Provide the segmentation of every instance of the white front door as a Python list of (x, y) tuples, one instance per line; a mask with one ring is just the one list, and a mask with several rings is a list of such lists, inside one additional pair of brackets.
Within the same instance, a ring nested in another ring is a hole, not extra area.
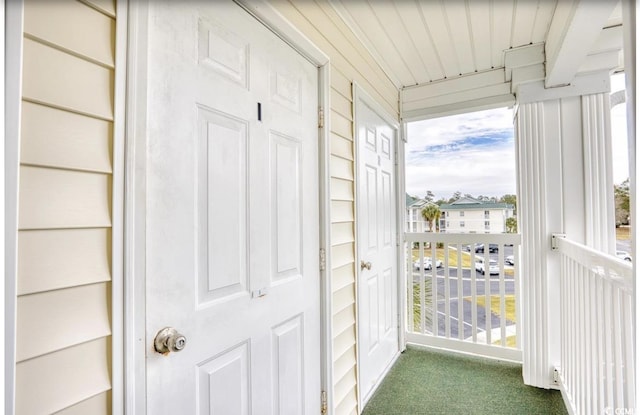
[(357, 187), (358, 221), (358, 257), (359, 261), (358, 294), (358, 315), (360, 388), (363, 403), (367, 401), (399, 351), (398, 330), (398, 303), (397, 298), (398, 282), (397, 275), (395, 154), (396, 130), (364, 102), (359, 100), (356, 107), (358, 159), (358, 183)]
[[(237, 5), (230, 2), (149, 2), (148, 26), (148, 57), (147, 79), (146, 236), (146, 381), (148, 414), (314, 414), (320, 411), (320, 344), (319, 235), (317, 95), (317, 69)], [(154, 351), (154, 335), (165, 327), (172, 327), (187, 338), (184, 349), (163, 355)]]

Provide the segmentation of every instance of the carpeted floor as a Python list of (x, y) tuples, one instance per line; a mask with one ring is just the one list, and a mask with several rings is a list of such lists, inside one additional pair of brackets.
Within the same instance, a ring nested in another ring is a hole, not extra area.
[(409, 346), (396, 363), (364, 409), (363, 415), (465, 414), (510, 415), (527, 415), (531, 414), (550, 415), (567, 414), (560, 392), (525, 386), (522, 381), (521, 366), (516, 364), (422, 348)]

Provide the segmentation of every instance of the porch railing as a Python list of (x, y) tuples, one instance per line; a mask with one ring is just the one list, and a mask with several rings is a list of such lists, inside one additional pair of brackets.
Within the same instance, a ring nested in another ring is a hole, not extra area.
[[(520, 315), (517, 299), (519, 294), (519, 283), (518, 265), (521, 237), (517, 234), (475, 234), (429, 233), (405, 233), (408, 298), (407, 341), (418, 344), (428, 345), (487, 356), (517, 361), (521, 361), (519, 321)], [(508, 257), (509, 265), (504, 262)]]
[(556, 246), (561, 255), (561, 366), (558, 370), (558, 380), (569, 410), (574, 414), (591, 413), (633, 413), (635, 407), (633, 302), (633, 276), (631, 263), (593, 249), (556, 234)]

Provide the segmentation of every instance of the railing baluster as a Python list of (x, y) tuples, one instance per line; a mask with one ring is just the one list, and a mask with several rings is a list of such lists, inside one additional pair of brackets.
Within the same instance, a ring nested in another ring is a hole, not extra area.
[(438, 306), (438, 291), (437, 274), (436, 251), (436, 245), (435, 241), (430, 243), (431, 251), (431, 256), (432, 260), (431, 264), (432, 303), (432, 332), (434, 336), (439, 336), (439, 329)]
[(419, 242), (418, 247), (419, 261), (419, 281), (420, 287), (419, 291), (420, 295), (420, 309), (419, 307), (420, 315), (420, 331), (423, 335), (426, 331), (425, 328), (426, 324), (425, 303), (425, 281), (424, 252), (424, 248), (425, 244)]
[[(476, 281), (477, 279), (475, 269), (471, 269), (471, 298), (472, 328), (472, 335), (473, 343), (477, 343), (477, 302)], [(475, 259), (473, 257), (471, 262), (473, 263)]]
[(461, 244), (457, 244), (457, 282), (458, 316), (458, 340), (464, 340), (464, 309), (463, 311), (464, 301), (463, 282), (462, 275), (463, 277), (462, 268), (462, 249), (463, 249)]
[[(522, 353), (519, 347), (507, 346), (511, 320), (505, 317), (510, 304), (506, 299), (507, 292), (518, 296), (517, 272), (514, 268), (514, 281), (507, 280), (504, 262), (504, 244), (513, 244), (516, 264), (519, 259), (520, 234), (443, 234), (426, 232), (422, 233), (406, 233), (408, 278), (410, 282), (407, 290), (410, 301), (407, 339), (440, 347), (455, 348), (457, 343), (463, 351), (512, 360), (522, 360)], [(467, 241), (472, 246), (478, 243), (484, 244), (485, 252), (477, 257), (484, 257), (485, 271), (483, 280), (478, 279), (475, 269), (475, 252), (471, 248), (469, 255), (463, 250)], [(500, 264), (498, 278), (491, 278), (491, 258), (498, 256)], [(490, 254), (489, 249), (494, 243), (501, 247), (497, 255)], [(444, 268), (440, 274), (438, 266), (439, 257)], [(484, 307), (478, 307), (480, 295), (484, 301)], [(516, 304), (516, 322), (519, 321), (519, 308)], [(493, 328), (492, 317), (500, 322), (500, 329), (497, 322)], [(516, 323), (516, 337), (520, 330)], [(480, 320), (484, 313), (485, 321)], [(425, 271), (425, 265), (431, 268)], [(417, 251), (413, 249), (415, 243)]]
[(412, 256), (413, 246), (413, 242), (407, 242), (406, 246), (408, 248), (405, 253), (406, 271), (406, 279), (407, 277), (406, 285), (407, 291), (406, 295), (407, 301), (407, 330), (411, 332), (415, 332), (414, 311), (415, 294), (414, 290), (413, 255)]
[[(614, 339), (615, 371), (615, 408), (624, 408), (624, 376), (623, 378), (624, 355), (622, 349), (622, 342), (620, 336), (612, 336)], [(614, 333), (622, 333), (623, 327), (620, 306), (621, 300), (621, 290), (618, 288), (614, 288), (614, 300), (613, 304), (614, 312)]]
[(443, 262), (444, 270), (445, 298), (445, 336), (450, 339), (451, 336), (451, 324), (450, 301), (450, 296), (449, 261), (449, 244), (444, 244), (444, 264)]
[(561, 365), (562, 375), (560, 387), (571, 400), (572, 411), (576, 413), (603, 413), (614, 412), (627, 413), (635, 408), (635, 400), (632, 302), (634, 297), (633, 274), (631, 265), (612, 256), (566, 239), (560, 239), (558, 246), (561, 257)]
[(490, 257), (489, 253), (490, 249), (488, 243), (485, 243), (484, 252), (483, 256), (485, 261), (484, 270), (485, 270), (484, 277), (485, 308), (485, 320), (486, 340), (486, 344), (492, 344), (492, 335), (491, 302), (491, 296), (490, 277), (491, 273), (490, 268)]
[(506, 318), (505, 277), (504, 254), (505, 246), (501, 244), (498, 255), (499, 271), (499, 282), (500, 314), (500, 332), (501, 334), (500, 343), (502, 347), (507, 347)]

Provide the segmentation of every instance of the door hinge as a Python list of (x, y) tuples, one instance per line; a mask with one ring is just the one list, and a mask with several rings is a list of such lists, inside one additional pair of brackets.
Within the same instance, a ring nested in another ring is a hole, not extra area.
[(319, 263), (320, 271), (325, 271), (326, 267), (326, 251), (324, 248), (320, 248), (319, 257)]
[(324, 128), (324, 109), (321, 107), (319, 107), (318, 110), (318, 128)]
[(321, 414), (323, 415), (327, 414), (327, 409), (328, 411), (327, 404), (327, 395), (326, 391), (322, 391), (321, 394)]

